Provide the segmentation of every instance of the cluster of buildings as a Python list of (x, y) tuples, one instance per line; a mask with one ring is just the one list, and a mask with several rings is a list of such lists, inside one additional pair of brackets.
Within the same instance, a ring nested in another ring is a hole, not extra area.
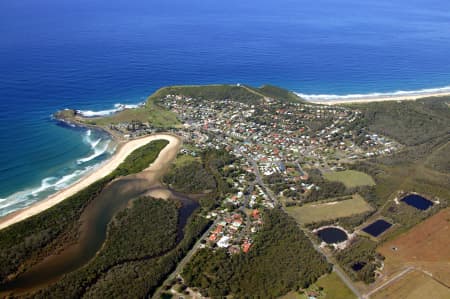
[(363, 126), (362, 115), (360, 111), (344, 107), (316, 105), (307, 103), (285, 101), (267, 98), (262, 99), (259, 104), (242, 102), (234, 100), (197, 99), (177, 95), (168, 95), (159, 103), (178, 115), (184, 125), (178, 134), (192, 134), (196, 136), (209, 136), (201, 139), (190, 138), (191, 141), (197, 143), (199, 147), (225, 147), (234, 152), (237, 157), (243, 157), (247, 164), (243, 166), (251, 170), (256, 166), (263, 177), (281, 175), (290, 186), (286, 193), (302, 194), (319, 187), (307, 183), (308, 173), (304, 169), (318, 169), (330, 171), (356, 159), (390, 154), (399, 149), (399, 144), (384, 137), (371, 133)]
[(113, 133), (118, 133), (126, 139), (130, 139), (151, 134), (154, 134), (158, 130), (151, 126), (151, 124), (147, 122), (144, 123), (136, 120), (129, 122), (123, 122), (116, 124), (109, 124), (108, 129)]
[(259, 163), (273, 163), (275, 168), (282, 168), (280, 162), (294, 162), (300, 159), (320, 163), (323, 159), (339, 161), (391, 153), (397, 149), (398, 145), (394, 142), (375, 134), (370, 134), (362, 125), (362, 115), (359, 111), (337, 106), (322, 106), (305, 103), (295, 103), (266, 98), (259, 104), (250, 104), (233, 100), (194, 99), (176, 95), (168, 95), (161, 103), (168, 109), (176, 113), (184, 124), (184, 130), (202, 132), (214, 136), (215, 141), (231, 146), (238, 147), (240, 151)]
[(207, 239), (203, 241), (202, 247), (217, 248), (223, 248), (227, 249), (229, 254), (248, 253), (252, 247), (253, 241), (253, 235), (259, 230), (263, 223), (260, 211), (257, 209), (247, 210), (248, 211), (236, 210), (229, 212), (225, 210), (219, 210), (219, 212), (212, 212), (210, 217), (216, 217), (217, 220), (215, 225), (208, 235)]
[[(353, 160), (363, 158), (389, 154), (397, 150), (399, 145), (395, 142), (377, 134), (372, 134), (364, 127), (360, 111), (343, 107), (284, 101), (270, 98), (263, 98), (259, 103), (240, 101), (233, 99), (223, 100), (192, 98), (179, 95), (168, 95), (158, 103), (177, 114), (183, 125), (171, 131), (200, 148), (226, 148), (240, 159), (239, 167), (254, 176), (250, 180), (244, 175), (233, 179), (236, 192), (225, 198), (222, 207), (208, 216), (215, 219), (218, 223), (203, 245), (213, 248), (226, 248), (230, 253), (247, 252), (251, 248), (252, 236), (261, 224), (260, 216), (252, 213), (263, 208), (274, 208), (277, 204), (276, 195), (295, 196), (306, 194), (315, 188), (321, 188), (308, 181), (308, 169), (333, 170)], [(129, 138), (155, 132), (151, 125), (137, 122), (115, 125), (109, 129), (127, 133)], [(285, 190), (275, 190), (276, 196), (271, 194), (273, 184), (268, 183), (271, 189), (266, 188), (267, 177), (282, 181)], [(185, 148), (185, 154), (192, 154)]]

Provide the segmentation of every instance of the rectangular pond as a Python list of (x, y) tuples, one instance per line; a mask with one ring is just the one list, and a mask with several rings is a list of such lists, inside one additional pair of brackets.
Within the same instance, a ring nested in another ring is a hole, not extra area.
[(426, 210), (433, 205), (433, 202), (419, 195), (415, 194), (410, 194), (403, 198), (402, 201), (411, 206), (412, 206), (417, 209), (422, 210)]
[(363, 227), (363, 231), (375, 237), (377, 237), (380, 235), (392, 226), (392, 224), (382, 219), (379, 219), (364, 228)]

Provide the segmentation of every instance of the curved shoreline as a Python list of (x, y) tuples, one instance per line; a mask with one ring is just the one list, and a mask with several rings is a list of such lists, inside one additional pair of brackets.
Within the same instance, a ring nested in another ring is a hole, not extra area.
[(152, 141), (164, 139), (168, 141), (169, 143), (159, 154), (157, 158), (152, 165), (156, 166), (160, 164), (162, 159), (167, 156), (166, 153), (177, 150), (182, 140), (177, 136), (166, 133), (159, 133), (122, 143), (119, 143), (118, 148), (111, 158), (107, 160), (95, 170), (84, 177), (72, 185), (51, 195), (45, 199), (37, 202), (23, 209), (14, 212), (0, 219), (0, 230), (28, 218), (38, 214), (52, 207), (85, 188), (96, 181), (106, 176), (116, 169), (125, 159), (131, 153), (138, 148), (143, 146)]
[(445, 92), (421, 93), (402, 95), (395, 95), (383, 94), (371, 96), (369, 95), (365, 95), (344, 97), (337, 97), (330, 95), (329, 99), (324, 95), (320, 95), (316, 96), (312, 95), (304, 99), (309, 102), (317, 104), (332, 105), (342, 104), (359, 103), (381, 102), (390, 101), (412, 101), (422, 99), (432, 99), (436, 97), (446, 96), (450, 96), (450, 92)]

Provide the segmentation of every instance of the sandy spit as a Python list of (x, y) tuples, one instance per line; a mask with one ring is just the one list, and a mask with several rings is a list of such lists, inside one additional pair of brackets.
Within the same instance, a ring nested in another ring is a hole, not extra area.
[(160, 153), (156, 159), (147, 170), (159, 171), (167, 165), (165, 159), (172, 159), (177, 153), (181, 145), (181, 139), (173, 135), (165, 134), (156, 134), (125, 142), (119, 145), (118, 149), (115, 154), (98, 168), (84, 177), (74, 184), (56, 193), (41, 201), (37, 202), (30, 206), (21, 210), (12, 213), (0, 219), (0, 230), (42, 212), (50, 208), (85, 188), (96, 181), (106, 176), (116, 169), (125, 159), (129, 155), (138, 148), (143, 146), (152, 141), (157, 140), (167, 140), (169, 143)]

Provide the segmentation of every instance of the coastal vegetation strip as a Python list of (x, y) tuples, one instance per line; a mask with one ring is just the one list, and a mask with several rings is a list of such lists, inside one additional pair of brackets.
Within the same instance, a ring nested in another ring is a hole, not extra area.
[(372, 131), (391, 137), (405, 145), (412, 146), (421, 144), (433, 141), (449, 134), (450, 126), (450, 110), (448, 104), (450, 101), (450, 97), (439, 97), (427, 100), (423, 99), (409, 102), (398, 102), (376, 103), (356, 104), (349, 106), (361, 110), (363, 114), (362, 122)]
[[(82, 212), (89, 202), (95, 199), (107, 184), (116, 178), (121, 176), (139, 172), (148, 167), (151, 162), (155, 161), (161, 151), (169, 142), (166, 140), (154, 140), (143, 147), (135, 151), (124, 160), (116, 170), (66, 199), (62, 201), (58, 204), (34, 216), (17, 223), (0, 231), (0, 281), (5, 282), (7, 278), (18, 271), (21, 272), (25, 271), (29, 266), (34, 264), (57, 249), (63, 247), (66, 243), (75, 239), (78, 231), (78, 221)], [(136, 164), (136, 160), (144, 161)]]

